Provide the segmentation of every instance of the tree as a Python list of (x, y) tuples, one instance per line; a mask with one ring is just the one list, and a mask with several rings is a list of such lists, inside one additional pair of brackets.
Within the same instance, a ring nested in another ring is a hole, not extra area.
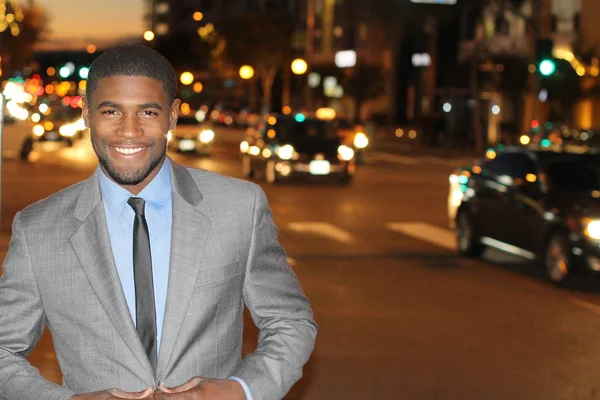
[[(271, 109), (272, 87), (278, 70), (287, 67), (292, 55), (291, 41), (294, 25), (290, 15), (281, 13), (276, 15), (246, 14), (225, 21), (215, 26), (219, 33), (225, 40), (225, 46), (216, 54), (220, 62), (225, 62), (237, 68), (243, 65), (251, 65), (257, 73), (257, 77), (261, 82), (263, 94), (263, 104), (267, 109)], [(219, 46), (224, 42), (218, 40), (214, 40), (215, 50), (219, 50)]]
[(0, 52), (2, 59), (3, 75), (9, 75), (16, 71), (22, 70), (29, 62), (33, 53), (35, 45), (46, 30), (47, 24), (47, 18), (43, 10), (35, 4), (30, 7), (20, 8), (16, 2), (10, 1), (5, 1), (7, 17), (11, 12), (15, 17), (15, 21), (16, 29), (7, 29), (0, 33)]
[(360, 112), (365, 101), (376, 97), (384, 93), (384, 73), (381, 67), (358, 64), (357, 66), (345, 70), (344, 76), (342, 82), (345, 89), (345, 93), (354, 97), (354, 123), (361, 123), (361, 117)]

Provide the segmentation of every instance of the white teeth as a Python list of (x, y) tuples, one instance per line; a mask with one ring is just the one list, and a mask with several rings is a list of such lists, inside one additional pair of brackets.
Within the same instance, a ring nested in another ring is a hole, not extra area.
[(115, 150), (120, 153), (129, 155), (137, 153), (145, 149), (143, 147), (137, 148), (124, 148), (114, 147)]

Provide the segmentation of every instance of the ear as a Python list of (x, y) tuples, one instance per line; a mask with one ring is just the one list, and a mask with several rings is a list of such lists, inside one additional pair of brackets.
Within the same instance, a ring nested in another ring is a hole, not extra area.
[(172, 131), (176, 129), (176, 127), (181, 100), (179, 99), (175, 99), (172, 104), (171, 106), (169, 118), (169, 129)]
[(85, 123), (86, 128), (90, 128), (89, 119), (89, 100), (87, 96), (83, 96), (82, 99), (82, 117)]

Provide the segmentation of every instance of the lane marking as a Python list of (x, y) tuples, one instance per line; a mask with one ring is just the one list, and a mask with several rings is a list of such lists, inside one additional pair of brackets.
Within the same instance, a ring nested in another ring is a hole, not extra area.
[(419, 222), (408, 222), (404, 223), (392, 222), (385, 225), (387, 229), (407, 235), (452, 251), (456, 251), (456, 239), (453, 231), (425, 223)]
[[(428, 242), (443, 248), (454, 251), (456, 250), (456, 241), (454, 231), (438, 227), (426, 223), (416, 222), (409, 222), (407, 223), (387, 223), (386, 226), (389, 229), (423, 241)], [(600, 315), (600, 305), (572, 296), (567, 296), (568, 300), (573, 304), (597, 315)]]
[(298, 233), (308, 233), (326, 237), (344, 243), (352, 243), (356, 239), (348, 232), (329, 223), (323, 222), (297, 222), (295, 223), (289, 223), (288, 226), (289, 229)]
[(591, 302), (581, 299), (575, 297), (569, 296), (569, 300), (576, 305), (589, 311), (597, 315), (600, 315), (600, 305), (595, 304)]

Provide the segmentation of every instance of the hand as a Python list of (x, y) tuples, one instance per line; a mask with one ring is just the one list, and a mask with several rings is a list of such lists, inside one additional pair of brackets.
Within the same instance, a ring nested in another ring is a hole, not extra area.
[(122, 391), (118, 389), (109, 389), (97, 392), (77, 395), (71, 397), (70, 400), (105, 400), (128, 399), (138, 399), (145, 400), (143, 399), (152, 400), (153, 398), (154, 387), (150, 387), (145, 390), (140, 392), (128, 392)]
[(222, 380), (197, 377), (191, 379), (187, 382), (179, 386), (172, 388), (168, 388), (163, 385), (158, 386), (160, 391), (155, 393), (155, 400), (246, 400), (246, 396), (243, 388), (241, 384), (234, 380)]

